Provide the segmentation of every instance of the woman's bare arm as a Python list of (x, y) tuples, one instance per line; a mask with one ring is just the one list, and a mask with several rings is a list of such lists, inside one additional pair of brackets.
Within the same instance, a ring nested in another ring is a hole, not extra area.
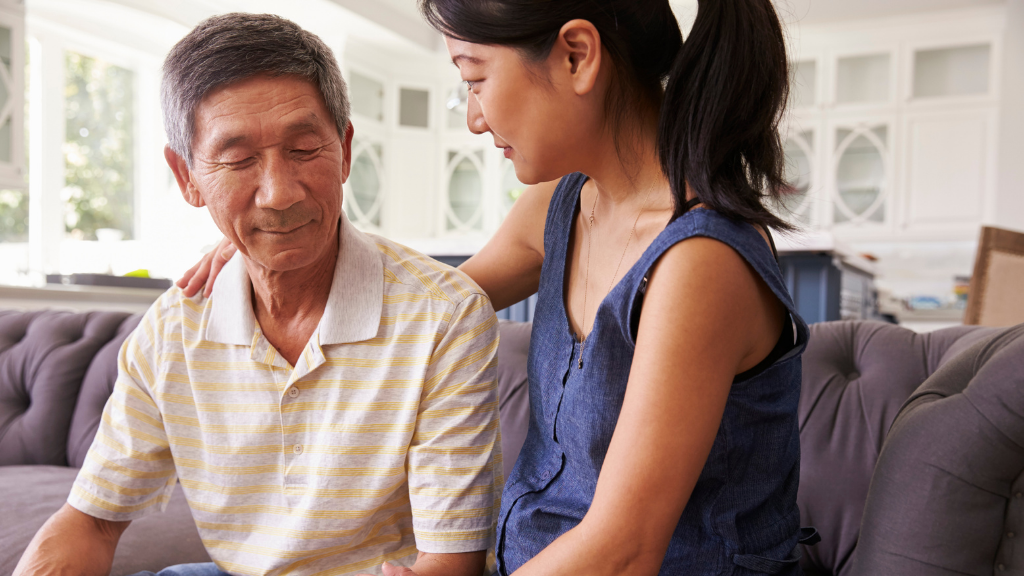
[(529, 186), (517, 200), (496, 233), (478, 253), (458, 267), (473, 279), (487, 294), (495, 310), (499, 310), (516, 303), (537, 292), (544, 255), (544, 229), (548, 208), (558, 181)]
[(664, 255), (652, 274), (642, 310), (635, 353), (623, 405), (599, 478), (593, 503), (581, 524), (564, 534), (516, 572), (514, 576), (534, 576), (573, 573), (596, 575), (627, 574), (641, 576), (658, 574), (674, 530), (694, 488), (716, 437), (734, 376), (769, 354), (781, 329), (781, 305), (744, 260), (728, 246), (708, 238), (693, 238), (677, 245)]
[[(488, 295), (496, 311), (527, 298), (537, 291), (544, 256), (543, 235), (548, 206), (558, 181), (529, 186), (514, 204), (506, 218), (495, 234), (479, 252), (460, 266)], [(202, 289), (205, 296), (209, 297), (218, 273), (237, 250), (225, 237), (175, 284), (190, 298)]]

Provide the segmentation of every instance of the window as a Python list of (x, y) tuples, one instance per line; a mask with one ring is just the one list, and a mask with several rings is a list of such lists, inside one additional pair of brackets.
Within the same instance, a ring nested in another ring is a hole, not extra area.
[(70, 51), (66, 55), (66, 82), (65, 89), (66, 135), (63, 150), (65, 166), (65, 185), (62, 191), (62, 199), (65, 203), (65, 229), (70, 238), (81, 240), (109, 239), (114, 240), (134, 238), (134, 75), (132, 71)]

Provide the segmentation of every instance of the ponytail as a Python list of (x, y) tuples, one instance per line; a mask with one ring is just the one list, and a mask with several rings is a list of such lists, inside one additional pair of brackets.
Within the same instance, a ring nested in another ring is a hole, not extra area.
[(768, 210), (765, 200), (780, 205), (779, 198), (786, 188), (784, 155), (778, 127), (788, 94), (788, 64), (782, 27), (770, 0), (700, 0), (696, 20), (672, 66), (661, 111), (658, 131), (660, 160), (675, 197), (674, 219), (685, 213), (687, 183), (706, 206), (734, 219), (787, 231), (795, 228)]

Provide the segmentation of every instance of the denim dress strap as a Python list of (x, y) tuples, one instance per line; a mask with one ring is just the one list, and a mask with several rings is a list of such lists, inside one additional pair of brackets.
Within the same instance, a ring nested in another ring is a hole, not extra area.
[(794, 324), (795, 343), (792, 348), (780, 361), (803, 352), (809, 337), (808, 327), (799, 315), (780, 270), (773, 247), (774, 242), (766, 241), (752, 225), (732, 220), (713, 210), (702, 208), (696, 208), (686, 212), (667, 226), (652, 243), (622, 281), (623, 287), (629, 296), (626, 300), (628, 308), (619, 311), (626, 325), (630, 327), (629, 340), (635, 344), (640, 313), (650, 273), (665, 252), (680, 242), (693, 237), (707, 237), (726, 244), (739, 254), (755, 271), (784, 306)]

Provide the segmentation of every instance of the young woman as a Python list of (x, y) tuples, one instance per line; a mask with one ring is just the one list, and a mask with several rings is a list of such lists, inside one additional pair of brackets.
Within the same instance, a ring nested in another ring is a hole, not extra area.
[[(495, 550), (501, 575), (623, 574), (706, 575), (798, 574), (799, 515), (796, 504), (799, 457), (797, 406), (806, 324), (798, 317), (777, 265), (768, 228), (790, 229), (766, 208), (784, 191), (782, 151), (777, 126), (787, 95), (787, 63), (782, 30), (770, 0), (704, 0), (685, 45), (668, 0), (419, 0), (425, 19), (444, 35), (450, 55), (470, 89), (468, 123), (473, 133), (488, 133), (513, 162), (520, 182), (533, 183), (516, 203), (494, 238), (461, 268), (485, 290), (498, 310), (538, 292), (529, 363), (531, 419), (528, 437), (503, 493)], [(193, 294), (224, 261), (222, 253), (199, 264), (182, 283)]]

